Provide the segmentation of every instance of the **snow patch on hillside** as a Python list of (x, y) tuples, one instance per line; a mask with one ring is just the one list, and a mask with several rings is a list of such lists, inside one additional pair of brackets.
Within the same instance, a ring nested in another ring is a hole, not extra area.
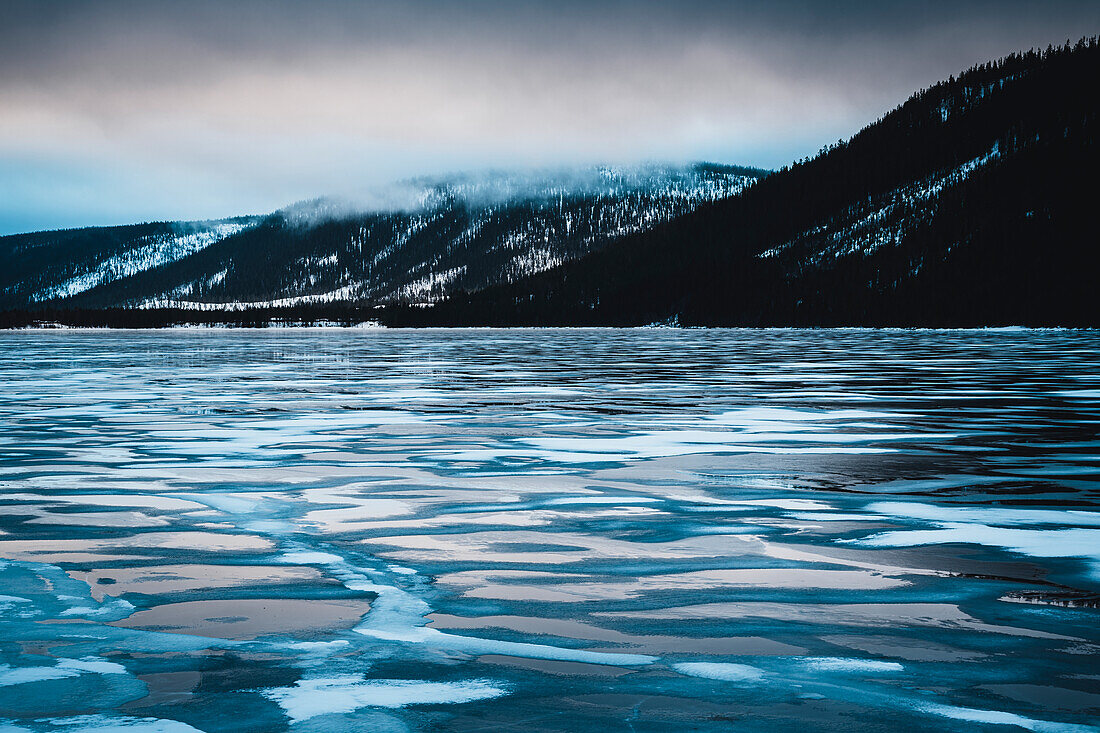
[(439, 272), (429, 272), (424, 276), (398, 287), (387, 300), (394, 300), (406, 302), (434, 302), (440, 300), (444, 295), (444, 288), (464, 273), (468, 268), (464, 265)]
[(330, 292), (294, 296), (261, 301), (201, 302), (170, 298), (153, 298), (138, 303), (136, 307), (145, 309), (164, 308), (174, 308), (186, 310), (209, 311), (236, 311), (260, 308), (272, 308), (296, 306), (306, 304), (319, 304), (347, 302), (357, 299), (360, 285), (350, 285)]
[(758, 258), (773, 258), (811, 242), (815, 246), (805, 262), (812, 265), (858, 253), (868, 254), (884, 246), (897, 244), (911, 225), (912, 212), (920, 210), (920, 205), (939, 196), (947, 187), (960, 183), (974, 172), (999, 156), (999, 146), (995, 145), (989, 152), (974, 158), (946, 172), (917, 181), (873, 202), (862, 202), (848, 208), (844, 213), (828, 222), (809, 229), (783, 244), (760, 253)]
[(103, 260), (93, 269), (70, 278), (34, 294), (31, 302), (40, 302), (57, 298), (68, 298), (103, 284), (115, 281), (184, 258), (252, 225), (238, 222), (217, 222), (205, 229), (169, 235), (156, 235), (144, 237), (137, 246)]

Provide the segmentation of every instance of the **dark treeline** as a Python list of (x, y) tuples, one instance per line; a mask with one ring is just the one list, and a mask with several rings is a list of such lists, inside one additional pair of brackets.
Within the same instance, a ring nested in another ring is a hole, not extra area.
[(238, 310), (194, 310), (175, 308), (80, 308), (64, 307), (8, 310), (0, 312), (0, 328), (72, 327), (77, 328), (161, 328), (175, 326), (226, 326), (260, 328), (282, 325), (295, 326), (312, 326), (327, 325), (350, 326), (378, 320), (380, 311), (375, 307), (350, 303), (316, 305), (311, 304), (282, 307), (249, 308)]
[(770, 175), (739, 196), (699, 208), (648, 233), (629, 237), (576, 261), (518, 282), (452, 298), (432, 308), (388, 308), (383, 320), (391, 325), (636, 325), (673, 320), (683, 325), (920, 325), (936, 326), (1021, 325), (1100, 326), (1096, 289), (1098, 257), (1095, 203), (1098, 199), (1097, 114), (1100, 80), (1100, 48), (1094, 38), (1062, 47), (1016, 54), (975, 68), (921, 92), (853, 137)]

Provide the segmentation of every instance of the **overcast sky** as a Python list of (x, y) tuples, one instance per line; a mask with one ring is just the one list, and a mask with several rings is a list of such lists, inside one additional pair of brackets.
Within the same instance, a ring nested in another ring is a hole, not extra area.
[(465, 169), (700, 159), (775, 168), (857, 131), (917, 90), (964, 68), (1021, 49), (1073, 40), (1100, 32), (1100, 2), (945, 1), (941, 2), (676, 1), (598, 2), (495, 0), (420, 1), (284, 0), (1, 0), (0, 5), (0, 233), (160, 219), (207, 218), (267, 211), (300, 199), (327, 194), (353, 195), (396, 178)]

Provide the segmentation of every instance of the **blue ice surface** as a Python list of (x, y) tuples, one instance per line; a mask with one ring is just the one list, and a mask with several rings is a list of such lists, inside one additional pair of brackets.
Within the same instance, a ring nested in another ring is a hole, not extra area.
[(578, 330), (22, 332), (0, 333), (0, 485), (0, 731), (452, 730), (525, 728), (535, 730), (743, 729), (868, 730), (1095, 730), (1100, 713), (1098, 608), (1100, 514), (1096, 507), (1100, 335), (1070, 331), (681, 331)]

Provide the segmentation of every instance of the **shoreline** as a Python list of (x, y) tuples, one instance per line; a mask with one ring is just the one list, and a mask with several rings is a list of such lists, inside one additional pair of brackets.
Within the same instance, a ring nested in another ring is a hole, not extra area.
[(814, 332), (827, 331), (864, 332), (987, 332), (991, 333), (1096, 331), (1098, 327), (1084, 326), (860, 326), (679, 326), (657, 325), (626, 326), (610, 325), (580, 325), (497, 326), (483, 325), (441, 326), (387, 326), (378, 322), (364, 322), (350, 325), (336, 324), (294, 324), (271, 322), (252, 326), (235, 323), (195, 323), (158, 326), (70, 326), (65, 324), (0, 327), (0, 333), (38, 332), (165, 331), (200, 331), (233, 330), (249, 332), (281, 331), (473, 331), (480, 330), (503, 331), (570, 331), (603, 330), (626, 331), (632, 330), (655, 331), (780, 331)]

